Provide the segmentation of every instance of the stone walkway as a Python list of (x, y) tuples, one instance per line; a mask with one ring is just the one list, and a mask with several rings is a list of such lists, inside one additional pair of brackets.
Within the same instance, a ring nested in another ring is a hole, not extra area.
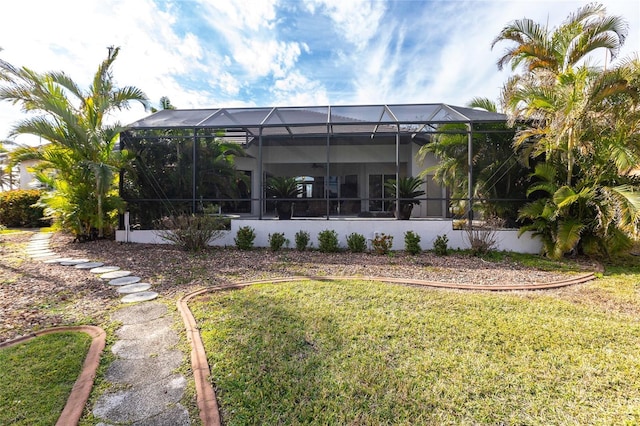
[(158, 293), (149, 291), (151, 284), (140, 282), (141, 278), (133, 276), (131, 271), (122, 271), (118, 266), (106, 266), (102, 263), (86, 259), (60, 258), (50, 247), (50, 233), (37, 233), (32, 238), (26, 250), (31, 259), (84, 270), (97, 275), (122, 296), (121, 301), (126, 305), (112, 315), (112, 320), (121, 322), (122, 326), (116, 332), (117, 340), (111, 349), (116, 358), (107, 369), (105, 380), (110, 386), (97, 400), (93, 408), (93, 415), (100, 421), (99, 426), (126, 424), (138, 426), (175, 426), (190, 425), (191, 421), (187, 410), (179, 403), (185, 392), (187, 381), (183, 375), (175, 373), (184, 360), (184, 354), (175, 348), (180, 338), (173, 327), (174, 321), (168, 313), (167, 305), (157, 302), (148, 302), (158, 297)]

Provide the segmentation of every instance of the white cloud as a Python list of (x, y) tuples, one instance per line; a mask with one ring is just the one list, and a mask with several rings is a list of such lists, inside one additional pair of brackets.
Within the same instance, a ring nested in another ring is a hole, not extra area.
[(335, 31), (360, 50), (365, 48), (370, 40), (375, 37), (379, 31), (386, 31), (386, 25), (381, 21), (384, 15), (385, 9), (385, 2), (372, 0), (353, 0), (349, 1), (341, 0), (306, 0), (305, 3), (308, 9), (312, 13), (323, 13), (330, 17), (336, 26)]
[(274, 105), (293, 105), (297, 106), (316, 105), (327, 105), (329, 101), (325, 88), (317, 82), (309, 79), (303, 75), (297, 72), (292, 72), (283, 78), (276, 80), (270, 92), (273, 94)]

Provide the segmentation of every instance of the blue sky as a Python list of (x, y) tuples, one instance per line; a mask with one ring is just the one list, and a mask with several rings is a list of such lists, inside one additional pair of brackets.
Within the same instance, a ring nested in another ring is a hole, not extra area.
[[(525, 17), (556, 26), (586, 1), (552, 0), (437, 0), (433, 1), (411, 0), (390, 1), (374, 0), (21, 0), (2, 4), (3, 22), (0, 26), (0, 58), (18, 66), (26, 66), (39, 71), (62, 70), (86, 88), (99, 62), (106, 56), (106, 46), (121, 46), (121, 51), (113, 69), (119, 85), (134, 85), (142, 89), (156, 106), (161, 96), (167, 96), (178, 108), (201, 108), (225, 106), (317, 105), (442, 102), (461, 106), (477, 95), (496, 100), (509, 71), (498, 71), (495, 64), (506, 44), (491, 49), (491, 42), (507, 23)], [(621, 56), (640, 51), (640, 1), (626, 0), (602, 1), (610, 14), (623, 16), (630, 23), (629, 36)], [(12, 123), (23, 116), (16, 107), (2, 102), (0, 106), (0, 139), (6, 138)], [(113, 118), (128, 123), (148, 115), (141, 107), (135, 107)], [(594, 58), (604, 63), (605, 54)]]

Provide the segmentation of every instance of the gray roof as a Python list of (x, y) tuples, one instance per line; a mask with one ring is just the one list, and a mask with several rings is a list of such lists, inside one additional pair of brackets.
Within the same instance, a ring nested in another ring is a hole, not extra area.
[(405, 133), (416, 133), (433, 131), (442, 124), (455, 123), (497, 123), (506, 121), (506, 115), (477, 109), (440, 104), (397, 104), (390, 105), (315, 106), (297, 107), (261, 107), (167, 110), (161, 110), (126, 127), (131, 130), (170, 128), (201, 129), (224, 129), (230, 133), (242, 133), (253, 136), (264, 135), (292, 135), (370, 133), (395, 133), (399, 130)]

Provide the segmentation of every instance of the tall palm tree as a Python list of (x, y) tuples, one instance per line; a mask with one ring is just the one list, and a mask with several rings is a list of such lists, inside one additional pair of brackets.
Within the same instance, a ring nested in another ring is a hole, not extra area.
[(504, 41), (510, 41), (514, 43), (511, 47), (507, 48), (497, 64), (499, 69), (510, 63), (513, 70), (523, 65), (527, 72), (534, 72), (538, 70), (545, 70), (558, 75), (569, 71), (596, 49), (604, 48), (608, 51), (612, 59), (616, 57), (627, 36), (628, 30), (628, 23), (621, 17), (606, 15), (606, 9), (602, 4), (590, 3), (570, 14), (560, 27), (551, 30), (546, 26), (529, 19), (516, 20), (505, 26), (492, 43), (492, 49), (497, 44)]
[(547, 253), (557, 258), (567, 251), (579, 249), (609, 253), (628, 245), (632, 238), (637, 238), (640, 203), (638, 181), (629, 172), (640, 164), (640, 145), (637, 140), (639, 104), (638, 64), (636, 60), (625, 61), (605, 69), (592, 64), (589, 55), (597, 49), (605, 48), (614, 58), (624, 42), (627, 26), (623, 18), (606, 16), (603, 5), (589, 4), (573, 14), (559, 27), (552, 30), (526, 19), (514, 22), (503, 29), (493, 43), (510, 40), (516, 43), (498, 62), (499, 68), (510, 62), (514, 70), (521, 66), (521, 72), (510, 78), (503, 88), (504, 101), (512, 122), (519, 121), (519, 130), (514, 141), (515, 148), (544, 163), (532, 176), (534, 180), (529, 192), (544, 196), (522, 209), (519, 217), (531, 221), (526, 227), (540, 231), (540, 226), (548, 226), (543, 232), (553, 244), (545, 244)]
[[(111, 68), (119, 52), (119, 48), (110, 48), (107, 57), (99, 66), (88, 90), (82, 90), (72, 79), (62, 72), (49, 72), (41, 74), (24, 67), (16, 68), (5, 62), (0, 62), (0, 69), (9, 83), (0, 87), (0, 98), (21, 106), (23, 110), (36, 115), (20, 121), (13, 127), (12, 134), (32, 134), (40, 137), (49, 143), (34, 149), (27, 148), (15, 151), (14, 161), (30, 158), (42, 161), (38, 177), (61, 194), (65, 193), (70, 204), (81, 202), (78, 198), (66, 192), (70, 191), (87, 195), (94, 206), (92, 213), (84, 212), (71, 226), (73, 231), (85, 235), (93, 227), (97, 228), (99, 237), (103, 236), (105, 214), (105, 201), (114, 201), (118, 196), (113, 192), (116, 172), (128, 159), (128, 153), (115, 150), (118, 135), (124, 128), (118, 123), (106, 123), (105, 119), (112, 112), (128, 108), (132, 101), (137, 101), (147, 107), (147, 98), (141, 90), (132, 86), (116, 88)], [(49, 207), (63, 215), (65, 210), (77, 212), (77, 208), (62, 209), (59, 199)]]

